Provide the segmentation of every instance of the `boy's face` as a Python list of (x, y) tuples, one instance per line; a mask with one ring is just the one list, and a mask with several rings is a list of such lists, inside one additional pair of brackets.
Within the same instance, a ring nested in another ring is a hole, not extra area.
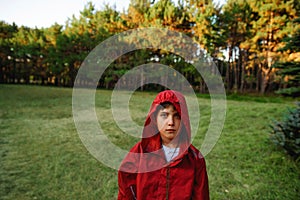
[(156, 118), (157, 122), (158, 129), (160, 133), (163, 143), (163, 144), (167, 144), (171, 142), (177, 135), (178, 134), (181, 120), (180, 116), (176, 109), (175, 109), (173, 105), (168, 105), (168, 106), (159, 110)]

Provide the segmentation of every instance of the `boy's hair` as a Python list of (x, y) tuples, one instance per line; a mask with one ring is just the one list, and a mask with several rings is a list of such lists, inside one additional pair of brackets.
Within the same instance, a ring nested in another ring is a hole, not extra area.
[(154, 115), (156, 118), (159, 111), (164, 109), (165, 108), (170, 107), (168, 106), (173, 106), (174, 110), (176, 110), (178, 112), (176, 109), (176, 108), (171, 102), (167, 101), (160, 103), (159, 107), (158, 105), (154, 113)]
[(158, 109), (163, 109), (169, 107), (170, 105), (174, 107), (175, 111), (176, 110), (175, 106), (170, 102), (168, 101), (167, 101), (160, 103), (160, 106), (158, 106)]

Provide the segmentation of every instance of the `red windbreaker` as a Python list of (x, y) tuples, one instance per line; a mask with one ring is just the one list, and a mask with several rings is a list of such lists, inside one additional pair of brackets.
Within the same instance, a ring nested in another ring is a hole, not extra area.
[[(142, 140), (133, 147), (123, 161), (120, 167), (118, 175), (119, 191), (118, 200), (129, 200), (133, 199), (144, 200), (176, 200), (174, 199), (183, 200), (189, 199), (198, 200), (205, 200), (209, 199), (208, 179), (207, 176), (205, 161), (200, 152), (190, 143), (191, 133), (190, 124), (186, 102), (182, 94), (178, 92), (170, 90), (166, 90), (158, 94), (153, 102), (145, 122)], [(181, 122), (179, 135), (180, 139), (180, 150), (179, 155), (169, 162), (167, 162), (163, 151), (161, 139), (156, 123), (156, 118), (155, 114), (158, 105), (164, 102), (169, 102), (173, 104), (181, 117)]]

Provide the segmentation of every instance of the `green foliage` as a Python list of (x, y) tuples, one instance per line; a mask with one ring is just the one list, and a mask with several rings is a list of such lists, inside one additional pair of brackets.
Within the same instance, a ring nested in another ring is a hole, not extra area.
[[(281, 51), (288, 51), (296, 54), (295, 58), (291, 59), (291, 61), (286, 61), (278, 62), (273, 65), (273, 67), (277, 69), (277, 74), (281, 76), (283, 78), (280, 80), (284, 80), (286, 81), (282, 81), (286, 88), (282, 88), (277, 91), (278, 94), (281, 94), (287, 96), (291, 96), (296, 97), (300, 96), (300, 61), (297, 55), (297, 54), (300, 55), (300, 26), (295, 33), (292, 36), (284, 38), (283, 41), (285, 42), (285, 46), (282, 48), (278, 50)], [(298, 18), (294, 20), (294, 24), (299, 26), (300, 24), (300, 17), (298, 17)]]
[(300, 95), (300, 88), (298, 87), (291, 87), (287, 88), (281, 89), (275, 92), (277, 94), (279, 94), (285, 96), (295, 97), (299, 97)]
[(248, 2), (252, 10), (252, 15), (257, 16), (256, 20), (251, 20), (252, 27), (251, 30), (252, 36), (245, 41), (244, 46), (247, 47), (250, 53), (249, 57), (251, 62), (254, 66), (258, 64), (258, 75), (262, 80), (259, 85), (260, 92), (265, 93), (269, 85), (272, 84), (270, 81), (275, 79), (275, 70), (272, 66), (275, 62), (284, 58), (284, 57), (281, 53), (276, 50), (283, 46), (282, 40), (290, 34), (296, 31), (295, 26), (291, 23), (291, 19), (296, 18), (296, 11), (295, 7), (291, 6), (293, 1), (269, 0), (256, 0), (254, 1), (250, 0), (246, 2)]
[(271, 126), (272, 130), (271, 135), (271, 139), (278, 145), (284, 148), (287, 152), (291, 156), (296, 159), (299, 159), (300, 155), (300, 102), (297, 102), (297, 107), (293, 109), (289, 109), (287, 114), (284, 117), (282, 121), (274, 121), (272, 125)]

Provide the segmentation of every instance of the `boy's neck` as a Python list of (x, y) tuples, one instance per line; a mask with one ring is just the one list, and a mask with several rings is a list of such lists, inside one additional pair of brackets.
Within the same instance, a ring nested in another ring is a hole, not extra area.
[(178, 143), (177, 142), (169, 141), (171, 142), (166, 142), (162, 141), (162, 144), (167, 147), (172, 148), (177, 148), (178, 147)]

